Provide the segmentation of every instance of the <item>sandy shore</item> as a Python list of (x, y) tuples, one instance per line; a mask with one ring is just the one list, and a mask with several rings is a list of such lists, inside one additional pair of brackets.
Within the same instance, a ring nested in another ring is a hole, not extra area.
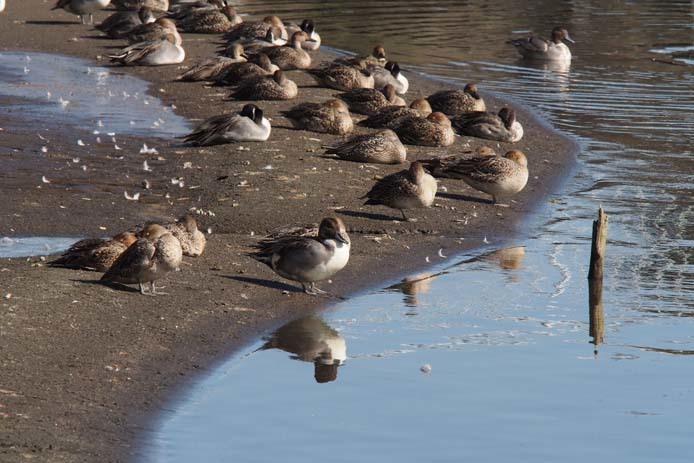
[[(434, 208), (413, 213), (418, 222), (394, 222), (397, 212), (383, 208), (363, 208), (360, 199), (377, 177), (399, 170), (402, 166), (365, 166), (322, 157), (322, 146), (336, 139), (332, 136), (292, 130), (278, 112), (302, 101), (323, 101), (336, 92), (315, 87), (313, 80), (301, 71), (288, 72), (301, 87), (299, 101), (260, 103), (274, 123), (272, 138), (265, 144), (226, 145), (201, 149), (177, 146), (173, 141), (121, 136), (124, 158), (113, 156), (113, 145), (90, 145), (88, 171), (64, 166), (76, 153), (75, 139), (92, 136), (90, 131), (44, 129), (38, 124), (25, 130), (0, 131), (0, 153), (3, 158), (0, 236), (53, 235), (99, 236), (115, 233), (150, 218), (176, 218), (192, 207), (215, 214), (199, 216), (203, 228), (211, 227), (208, 250), (200, 259), (187, 258), (181, 270), (164, 281), (170, 295), (152, 298), (95, 284), (100, 274), (48, 268), (38, 259), (0, 259), (0, 332), (0, 461), (124, 461), (133, 459), (162, 407), (186, 382), (203, 374), (217, 361), (268, 329), (330, 303), (324, 299), (309, 297), (244, 255), (250, 242), (279, 226), (316, 223), (326, 215), (338, 215), (346, 221), (354, 245), (350, 265), (323, 288), (346, 296), (441, 262), (436, 251), (446, 249), (445, 255), (479, 246), (485, 236), (492, 241), (511, 236), (531, 211), (544, 201), (573, 165), (575, 146), (521, 108), (519, 114), (527, 136), (514, 146), (528, 155), (532, 179), (510, 208), (493, 207), (484, 196), (459, 182), (446, 180)], [(11, 3), (0, 17), (1, 49), (60, 53), (98, 61), (122, 42), (105, 40), (66, 13), (49, 11), (52, 2), (31, 0)], [(223, 102), (226, 91), (198, 84), (172, 82), (172, 77), (195, 61), (214, 54), (216, 37), (189, 35), (183, 38), (188, 57), (183, 66), (116, 69), (151, 81), (151, 94), (176, 107), (178, 113), (194, 121), (242, 107), (243, 102)], [(408, 159), (418, 159), (485, 144), (480, 140), (459, 137), (454, 146), (444, 149), (408, 147)], [(408, 101), (442, 87), (439, 83), (412, 76)], [(143, 155), (137, 151), (144, 141), (156, 145), (159, 155)], [(51, 140), (50, 153), (41, 156), (39, 133)], [(125, 201), (123, 190), (142, 192), (140, 202)], [(171, 185), (171, 177), (184, 177), (186, 188)], [(51, 184), (41, 184), (39, 170), (51, 176)], [(486, 97), (490, 109), (498, 109), (502, 103)], [(149, 159), (154, 172), (142, 171), (144, 159)], [(145, 177), (152, 183), (152, 190), (140, 190)], [(0, 115), (0, 128), (12, 113)], [(317, 53), (316, 63), (331, 57)]]

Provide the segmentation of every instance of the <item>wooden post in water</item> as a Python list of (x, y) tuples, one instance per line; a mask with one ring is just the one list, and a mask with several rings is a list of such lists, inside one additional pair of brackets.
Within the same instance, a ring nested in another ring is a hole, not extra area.
[(594, 354), (597, 358), (598, 352), (598, 346), (604, 342), (604, 316), (602, 300), (603, 274), (603, 266), (607, 235), (608, 216), (607, 216), (601, 206), (598, 212), (598, 219), (593, 221), (592, 240), (589, 275), (588, 273), (589, 289), (589, 334), (593, 339), (591, 342), (595, 345)]

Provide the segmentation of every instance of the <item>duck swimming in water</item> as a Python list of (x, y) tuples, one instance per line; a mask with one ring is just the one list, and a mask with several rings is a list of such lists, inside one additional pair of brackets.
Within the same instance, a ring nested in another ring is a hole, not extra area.
[(513, 39), (506, 42), (514, 45), (520, 54), (527, 59), (545, 61), (570, 61), (572, 57), (571, 51), (564, 42), (575, 43), (565, 28), (559, 27), (555, 27), (552, 31), (550, 41), (541, 37), (533, 35), (520, 39)]

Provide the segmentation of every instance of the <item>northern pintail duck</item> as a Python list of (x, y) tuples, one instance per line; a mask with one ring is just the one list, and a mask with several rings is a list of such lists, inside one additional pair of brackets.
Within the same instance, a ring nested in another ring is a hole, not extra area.
[(264, 339), (266, 342), (257, 350), (279, 349), (292, 354), (291, 359), (314, 363), (314, 378), (319, 384), (336, 380), (338, 367), (344, 363), (347, 358), (346, 340), (339, 333), (316, 316), (308, 316), (289, 322)]
[[(146, 226), (143, 232), (143, 238), (139, 239), (121, 254), (101, 278), (101, 282), (113, 282), (125, 284), (139, 284), (141, 294), (153, 295), (160, 294), (156, 292), (155, 281), (162, 278), (168, 273), (179, 268), (182, 261), (182, 249), (179, 240), (163, 227), (157, 224), (151, 224)], [(150, 287), (149, 292), (145, 291), (146, 282)]]
[(373, 88), (360, 88), (336, 95), (339, 98), (345, 101), (353, 112), (366, 115), (374, 115), (387, 106), (406, 106), (405, 101), (397, 95), (393, 86), (388, 84), (381, 90), (377, 90)]
[(100, 23), (96, 28), (100, 30), (112, 38), (123, 38), (132, 32), (133, 29), (140, 25), (150, 23), (155, 21), (155, 17), (151, 9), (144, 7), (137, 11), (117, 11)]
[(4, 11), (6, 6), (6, 4), (5, 0), (0, 0), (0, 12)]
[(246, 62), (246, 58), (242, 47), (239, 44), (236, 48), (232, 57), (219, 56), (211, 58), (196, 64), (182, 74), (177, 77), (176, 80), (185, 81), (213, 81), (223, 74), (228, 67), (233, 64)]
[(197, 221), (191, 214), (187, 214), (176, 221), (162, 224), (180, 243), (183, 255), (187, 256), (196, 257), (201, 256), (205, 249), (207, 240), (203, 232), (199, 230)]
[(487, 112), (474, 112), (464, 113), (452, 119), (452, 123), (458, 133), (470, 136), (498, 141), (509, 142), (517, 142), (522, 138), (524, 133), (522, 125), (516, 119), (515, 112), (512, 108), (503, 107), (498, 114), (499, 115)]
[(241, 44), (247, 52), (252, 54), (260, 52), (263, 49), (270, 47), (282, 46), (287, 44), (287, 40), (280, 38), (280, 29), (274, 26), (269, 29), (264, 37), (259, 37), (243, 38), (229, 44), (225, 49), (224, 54), (228, 54), (230, 49), (237, 44)]
[(508, 196), (513, 195), (521, 191), (527, 183), (529, 176), (526, 157), (520, 150), (510, 150), (503, 157), (495, 154), (482, 153), (472, 157), (461, 158), (447, 157), (427, 161), (434, 176), (461, 179), (473, 188), (491, 195), (495, 205), (499, 196)]
[(253, 37), (265, 37), (269, 28), (274, 26), (280, 30), (280, 38), (288, 39), (287, 31), (283, 23), (278, 16), (266, 16), (262, 21), (256, 22), (244, 22), (233, 27), (225, 34), (224, 38), (231, 42), (244, 38)]
[(381, 89), (388, 85), (392, 85), (397, 93), (403, 95), (408, 91), (409, 87), (408, 79), (403, 75), (397, 62), (388, 61), (383, 68), (379, 67), (374, 67), (372, 70), (374, 81), (374, 88)]
[(327, 148), (326, 154), (335, 154), (341, 159), (358, 162), (386, 164), (399, 164), (405, 162), (406, 158), (406, 149), (395, 132), (389, 129), (384, 129), (375, 133), (356, 135)]
[(453, 144), (455, 140), (455, 134), (452, 128), (451, 123), (447, 116), (439, 112), (434, 112), (426, 117), (405, 117), (399, 121), (394, 129), (403, 143), (412, 145), (442, 147), (449, 146)]
[(109, 6), (110, 0), (59, 0), (51, 10), (59, 9), (63, 9), (68, 12), (79, 16), (82, 24), (93, 24), (93, 12)]
[(93, 270), (105, 272), (126, 249), (138, 239), (132, 232), (125, 232), (117, 235), (110, 239), (84, 239), (75, 243), (58, 258), (50, 262), (49, 265), (55, 267), (62, 267), (76, 269)]
[(426, 117), (433, 112), (431, 107), (426, 99), (417, 99), (411, 102), (410, 107), (394, 106), (389, 106), (384, 108), (377, 113), (361, 121), (359, 125), (372, 128), (388, 128), (393, 129), (406, 118), (413, 118)]
[(179, 2), (176, 4), (171, 4), (168, 12), (168, 16), (176, 21), (185, 19), (202, 11), (209, 10), (217, 10), (227, 6), (227, 0), (198, 0), (196, 1), (191, 1)]
[(344, 135), (353, 131), (353, 122), (348, 107), (345, 102), (337, 99), (331, 99), (321, 104), (315, 103), (303, 103), (296, 106), (287, 111), (280, 112), (291, 121), (295, 128), (317, 132)]
[(350, 56), (334, 59), (334, 63), (350, 65), (359, 67), (363, 69), (371, 69), (377, 66), (380, 67), (384, 67), (387, 61), (385, 48), (381, 45), (376, 45), (370, 55), (364, 56)]
[(486, 106), (484, 100), (480, 97), (475, 83), (468, 83), (463, 90), (446, 90), (437, 92), (426, 98), (434, 111), (442, 112), (449, 116), (456, 116), (464, 112), (481, 111), (486, 111)]
[(387, 176), (378, 181), (363, 198), (368, 198), (364, 205), (383, 205), (400, 211), (404, 220), (407, 220), (404, 210), (416, 208), (430, 207), (433, 203), (437, 190), (436, 180), (426, 172), (420, 162), (415, 161), (411, 163), (410, 168)]
[(291, 40), (287, 45), (279, 47), (267, 47), (260, 50), (260, 52), (266, 54), (271, 60), (275, 64), (282, 70), (307, 69), (311, 67), (311, 57), (302, 47), (302, 43), (309, 38), (305, 32), (301, 31), (293, 34)]
[(142, 7), (147, 7), (153, 10), (158, 11), (164, 12), (168, 11), (169, 7), (169, 0), (112, 0), (113, 5), (119, 10), (138, 10)]
[(246, 104), (240, 113), (226, 114), (212, 117), (204, 121), (191, 133), (183, 137), (185, 142), (197, 146), (203, 146), (243, 141), (265, 141), (270, 137), (271, 129), (269, 121), (265, 118), (261, 109), (254, 104)]
[(193, 33), (214, 34), (227, 32), (234, 26), (242, 23), (243, 21), (233, 6), (226, 6), (220, 9), (208, 9), (200, 10), (196, 13), (188, 16), (178, 22), (180, 29), (186, 32)]
[(326, 218), (320, 223), (318, 237), (289, 236), (278, 238), (272, 238), (261, 241), (256, 245), (257, 251), (251, 254), (253, 258), (267, 265), (280, 276), (301, 283), (303, 289), (307, 294), (316, 295), (325, 292), (316, 287), (315, 283), (329, 278), (343, 268), (348, 263), (350, 251), (350, 240), (343, 222), (338, 218)]
[(317, 81), (320, 85), (342, 91), (348, 91), (360, 88), (374, 88), (374, 79), (370, 72), (366, 70), (340, 64), (334, 64), (326, 67), (316, 68), (307, 70)]
[(171, 34), (166, 34), (163, 39), (137, 43), (123, 49), (117, 55), (109, 55), (112, 61), (120, 63), (124, 65), (153, 66), (176, 64), (182, 62), (185, 58), (185, 51), (181, 46), (176, 44), (176, 37)]
[(298, 92), (298, 88), (295, 82), (287, 78), (283, 71), (277, 69), (272, 76), (263, 76), (250, 79), (242, 83), (231, 93), (230, 98), (238, 100), (287, 100), (296, 98)]
[(550, 40), (545, 39), (538, 36), (532, 35), (526, 38), (509, 40), (507, 43), (514, 45), (521, 55), (527, 59), (549, 61), (570, 61), (572, 56), (570, 50), (564, 41), (575, 43), (565, 28), (559, 27), (555, 27), (552, 31)]
[(252, 79), (274, 74), (279, 68), (271, 62), (267, 55), (263, 54), (259, 54), (255, 58), (257, 62), (236, 63), (228, 66), (216, 76), (215, 80), (216, 84), (234, 86)]
[(182, 43), (182, 39), (178, 31), (175, 23), (169, 18), (162, 17), (150, 23), (140, 25), (134, 28), (127, 36), (129, 43), (138, 43), (163, 39), (166, 35), (171, 35), (175, 38), (173, 43), (180, 46)]
[(315, 22), (311, 19), (304, 19), (299, 25), (291, 23), (285, 23), (287, 34), (291, 37), (295, 32), (302, 31), (308, 35), (308, 39), (302, 45), (305, 50), (314, 51), (319, 50), (321, 43), (321, 37), (315, 30)]

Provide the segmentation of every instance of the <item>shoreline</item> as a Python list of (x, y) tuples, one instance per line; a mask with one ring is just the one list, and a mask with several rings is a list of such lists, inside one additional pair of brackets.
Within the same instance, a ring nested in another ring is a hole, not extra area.
[[(296, 287), (242, 256), (250, 242), (279, 226), (316, 222), (332, 212), (345, 220), (354, 244), (350, 263), (326, 289), (348, 296), (440, 263), (436, 252), (442, 247), (449, 259), (481, 245), (483, 235), (492, 240), (509, 240), (567, 176), (575, 162), (576, 143), (548, 127), (523, 107), (518, 116), (526, 128), (525, 140), (513, 145), (529, 155), (532, 179), (511, 208), (502, 210), (470, 199), (482, 197), (458, 181), (442, 180), (448, 191), (436, 198), (437, 207), (415, 213), (418, 222), (404, 224), (382, 219), (398, 215), (383, 208), (361, 209), (356, 199), (373, 183), (373, 177), (399, 170), (403, 166), (377, 166), (377, 170), (321, 157), (320, 147), (338, 137), (285, 129), (278, 111), (302, 101), (323, 101), (336, 91), (312, 87), (313, 79), (298, 70), (288, 74), (300, 84), (300, 99), (288, 102), (260, 102), (273, 120), (273, 133), (267, 144), (240, 144), (251, 150), (239, 152), (234, 144), (199, 149), (155, 142), (164, 161), (154, 164), (153, 193), (135, 205), (123, 199), (121, 191), (141, 182), (141, 137), (127, 137), (127, 160), (102, 159), (112, 147), (92, 146), (90, 173), (115, 188), (93, 193), (88, 205), (79, 199), (84, 193), (67, 182), (38, 190), (20, 173), (1, 189), (9, 200), (0, 234), (37, 234), (50, 230), (97, 236), (102, 225), (110, 232), (153, 217), (175, 218), (191, 207), (214, 211), (216, 216), (201, 216), (202, 228), (214, 228), (203, 257), (185, 259), (183, 271), (164, 279), (171, 297), (149, 298), (92, 284), (100, 274), (43, 267), (39, 259), (0, 259), (0, 290), (13, 296), (0, 302), (0, 349), (3, 353), (3, 377), (0, 381), (0, 456), (8, 461), (24, 461), (26, 455), (40, 457), (42, 461), (122, 461), (138, 459), (166, 404), (218, 363), (259, 336), (291, 319), (327, 306), (326, 301), (293, 291)], [(33, 21), (0, 30), (2, 50), (40, 51), (92, 58), (123, 42), (88, 38), (97, 34), (75, 22), (68, 14), (50, 12), (46, 3), (29, 1), (22, 5), (10, 5), (0, 20), (10, 22), (30, 17)], [(151, 94), (177, 107), (176, 113), (194, 121), (243, 105), (219, 101), (228, 92), (194, 83), (171, 82), (171, 76), (181, 71), (175, 66), (160, 68), (111, 68), (149, 80)], [(213, 53), (215, 36), (183, 35), (188, 65)], [(471, 148), (492, 143), (460, 137), (454, 146), (445, 149), (408, 147), (408, 159), (433, 156), (458, 149), (469, 140)], [(45, 165), (60, 165), (75, 152), (74, 140), (56, 139)], [(441, 87), (442, 83), (411, 74), (407, 101)], [(13, 146), (37, 145), (27, 134), (0, 133)], [(171, 176), (184, 176), (188, 185), (201, 185), (192, 193), (166, 183)], [(490, 99), (487, 105), (498, 110), (500, 100)], [(193, 162), (194, 169), (183, 169), (184, 162)], [(275, 168), (269, 173), (262, 168), (270, 163)], [(171, 193), (172, 201), (162, 200), (165, 192)], [(469, 218), (467, 226), (455, 221)], [(73, 219), (77, 210), (83, 220)], [(312, 56), (329, 57), (321, 52)]]

